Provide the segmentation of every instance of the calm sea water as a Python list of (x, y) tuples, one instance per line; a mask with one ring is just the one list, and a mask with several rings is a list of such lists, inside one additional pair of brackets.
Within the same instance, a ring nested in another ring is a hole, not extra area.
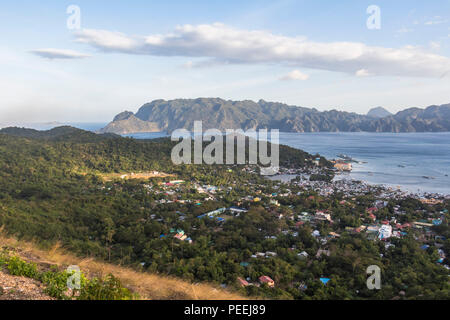
[(393, 186), (400, 186), (404, 189), (414, 192), (434, 192), (450, 194), (450, 133), (280, 133), (280, 143), (296, 148), (302, 149), (310, 153), (318, 153), (330, 159), (335, 158), (340, 154), (345, 154), (358, 161), (367, 162), (360, 164), (354, 164), (354, 170), (347, 177), (375, 184), (383, 184)]
[[(313, 154), (318, 153), (329, 159), (335, 158), (340, 154), (345, 154), (362, 163), (353, 165), (354, 171), (342, 177), (360, 180), (375, 184), (381, 184), (393, 186), (400, 186), (404, 189), (414, 192), (433, 192), (450, 194), (450, 132), (446, 133), (280, 133), (280, 143), (295, 148), (301, 149)], [(96, 131), (104, 127), (106, 123), (71, 123), (67, 124), (86, 130)], [(139, 133), (126, 136), (138, 139), (152, 139), (166, 136), (166, 133)], [(50, 129), (56, 125), (49, 125), (35, 129)]]

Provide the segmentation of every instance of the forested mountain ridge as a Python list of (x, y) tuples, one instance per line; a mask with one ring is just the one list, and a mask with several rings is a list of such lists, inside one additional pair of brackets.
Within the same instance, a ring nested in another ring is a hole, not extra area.
[(12, 127), (7, 127), (0, 130), (0, 134), (3, 134), (11, 136), (35, 139), (51, 141), (59, 141), (86, 142), (90, 142), (101, 141), (106, 139), (119, 138), (120, 136), (112, 133), (98, 134), (88, 131), (86, 131), (69, 126), (59, 126), (61, 127), (56, 127), (50, 130), (44, 131), (26, 128)]
[[(170, 160), (172, 148), (178, 143), (166, 138), (162, 138), (147, 140), (142, 140), (122, 137), (116, 134), (110, 133), (98, 134), (68, 126), (63, 126), (44, 131), (26, 128), (10, 127), (0, 129), (0, 137), (6, 144), (15, 141), (23, 148), (28, 145), (40, 150), (44, 153), (49, 144), (60, 152), (67, 151), (66, 154), (58, 154), (62, 159), (70, 158), (80, 166), (98, 171), (113, 172), (120, 172), (126, 170), (144, 170), (164, 167), (165, 170), (173, 170), (174, 166)], [(311, 162), (319, 156), (324, 166), (330, 166), (329, 161), (319, 155), (311, 155), (306, 152), (280, 144), (280, 164), (285, 167), (303, 167), (307, 161)], [(27, 153), (23, 153), (22, 158), (26, 158)], [(53, 158), (45, 158), (49, 160), (57, 160)], [(225, 138), (223, 147), (226, 148)], [(4, 148), (6, 156), (8, 150)], [(248, 147), (248, 137), (246, 143)], [(25, 152), (29, 151), (26, 147)]]
[(431, 106), (425, 109), (413, 108), (407, 109), (396, 114), (384, 117), (377, 117), (333, 110), (321, 112), (315, 109), (292, 106), (280, 103), (267, 102), (263, 100), (256, 102), (248, 100), (242, 101), (234, 101), (217, 98), (200, 98), (196, 99), (156, 100), (141, 107), (136, 114), (129, 111), (124, 112), (116, 116), (113, 121), (100, 131), (122, 134), (140, 132), (173, 131), (181, 128), (192, 130), (194, 121), (202, 120), (204, 129), (215, 128), (222, 130), (229, 129), (278, 129), (283, 132), (356, 132), (360, 131), (375, 132), (437, 132), (450, 131), (450, 104), (439, 106)]

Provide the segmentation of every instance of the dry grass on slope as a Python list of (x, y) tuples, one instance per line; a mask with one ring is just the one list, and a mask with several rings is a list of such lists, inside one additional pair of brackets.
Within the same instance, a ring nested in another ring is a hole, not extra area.
[(48, 251), (39, 249), (36, 245), (30, 242), (21, 241), (5, 236), (0, 230), (0, 248), (5, 247), (13, 249), (16, 255), (29, 262), (33, 262), (43, 268), (55, 265), (61, 268), (65, 268), (70, 265), (78, 265), (83, 273), (90, 277), (101, 277), (111, 274), (118, 278), (124, 286), (128, 288), (133, 292), (138, 293), (142, 299), (151, 300), (241, 300), (247, 298), (238, 294), (217, 288), (209, 284), (192, 284), (185, 281), (170, 277), (140, 272), (121, 266), (101, 262), (91, 258), (81, 259), (63, 250), (57, 245)]

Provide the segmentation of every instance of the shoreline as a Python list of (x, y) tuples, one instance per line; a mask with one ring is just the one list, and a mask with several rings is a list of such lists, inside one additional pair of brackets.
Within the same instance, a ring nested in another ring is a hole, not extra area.
[[(271, 180), (279, 181), (290, 184), (298, 178), (300, 178), (301, 186), (307, 189), (316, 189), (321, 188), (323, 189), (332, 188), (334, 192), (327, 191), (326, 195), (335, 192), (334, 188), (341, 192), (343, 185), (347, 187), (361, 187), (367, 190), (366, 192), (378, 191), (400, 195), (403, 197), (410, 197), (418, 199), (431, 199), (429, 198), (438, 199), (450, 199), (450, 194), (446, 193), (426, 192), (428, 191), (418, 192), (414, 192), (407, 190), (401, 185), (396, 186), (384, 184), (379, 184), (371, 183), (367, 181), (350, 178), (337, 178), (341, 175), (337, 174), (331, 182), (315, 181), (310, 181), (307, 179), (302, 179), (308, 175), (302, 174), (291, 174), (281, 173), (267, 178)], [(347, 193), (350, 189), (346, 189)]]
[[(350, 173), (348, 178), (361, 181), (386, 188), (391, 188), (398, 189), (398, 185), (401, 190), (416, 195), (433, 194), (437, 194), (444, 197), (449, 195), (450, 191), (441, 191), (439, 187), (434, 187), (432, 181), (423, 180), (423, 184), (420, 182), (421, 178), (425, 179), (428, 174), (420, 175), (420, 171), (413, 174), (406, 172), (405, 176), (405, 180), (413, 178), (417, 180), (410, 183), (396, 183), (373, 181), (376, 180), (385, 180), (390, 178), (381, 177), (385, 175), (390, 177), (394, 180), (402, 181), (402, 171), (398, 170), (398, 177), (395, 173), (389, 172), (379, 171), (379, 168), (371, 166), (377, 159), (373, 159), (362, 165), (358, 164), (355, 169)], [(280, 139), (280, 144), (284, 145), (313, 154), (317, 151), (320, 155), (324, 156), (327, 160), (331, 160), (333, 151), (326, 148), (326, 146), (314, 145), (307, 141), (300, 141), (297, 139), (291, 140), (286, 138), (295, 138), (299, 136), (308, 137), (325, 137), (329, 136), (338, 137), (355, 137), (370, 136), (373, 134), (377, 136), (383, 136), (406, 137), (418, 135), (422, 136), (439, 135), (448, 135), (450, 132), (402, 132), (398, 133), (390, 132), (379, 132), (375, 133), (369, 132), (303, 132), (299, 133), (285, 132), (280, 132), (285, 139)], [(171, 136), (164, 132), (154, 133), (147, 133), (127, 134), (122, 136), (127, 137), (131, 137), (138, 140), (147, 139), (152, 139)], [(96, 132), (95, 128), (89, 125), (96, 124), (98, 128), (102, 123), (87, 122), (85, 123), (67, 123), (67, 125), (72, 125), (81, 129)], [(356, 159), (366, 161), (370, 159), (362, 158), (356, 154)], [(437, 181), (441, 185), (446, 183), (445, 178), (444, 181)], [(48, 126), (53, 126), (53, 123), (44, 123)], [(375, 176), (375, 179), (370, 179), (370, 176)], [(324, 148), (330, 151), (319, 150)], [(352, 153), (343, 150), (343, 153)], [(410, 158), (415, 159), (412, 155)]]
[[(359, 159), (359, 156), (355, 169), (350, 174), (352, 179), (370, 184), (387, 188), (399, 189), (404, 192), (408, 192), (416, 196), (432, 194), (442, 196), (444, 197), (450, 195), (450, 191), (440, 191), (439, 189), (432, 186), (425, 186), (419, 183), (413, 183), (409, 184), (401, 183), (377, 182), (370, 179), (367, 175), (376, 175), (374, 176), (386, 175), (395, 179), (395, 174), (387, 172), (377, 172), (377, 169), (372, 167), (370, 159)], [(372, 134), (398, 137), (399, 136), (422, 135), (426, 133), (427, 136), (436, 134), (443, 135), (450, 134), (450, 132), (402, 132), (398, 133), (392, 132), (381, 132), (377, 133), (365, 132), (306, 132), (302, 133), (280, 132), (280, 134), (295, 137), (299, 135), (306, 136), (321, 136), (325, 137), (330, 135), (335, 136), (369, 136)], [(128, 134), (122, 136), (131, 137), (137, 139), (152, 139), (165, 136), (169, 137), (168, 133), (156, 133), (147, 133)], [(290, 140), (280, 138), (279, 145), (284, 145), (313, 154), (316, 152), (314, 151), (308, 150), (308, 145), (298, 146), (296, 144), (292, 144)], [(330, 161), (333, 157), (322, 151), (317, 153)], [(412, 177), (414, 175), (406, 174), (407, 179)], [(361, 175), (361, 178), (355, 178), (354, 175)], [(401, 175), (401, 170), (397, 172)]]

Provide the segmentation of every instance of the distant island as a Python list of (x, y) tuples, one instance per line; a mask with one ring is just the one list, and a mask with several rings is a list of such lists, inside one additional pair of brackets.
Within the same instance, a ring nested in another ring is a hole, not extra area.
[(380, 107), (373, 109), (365, 115), (334, 110), (321, 112), (313, 108), (298, 107), (275, 102), (269, 102), (262, 100), (255, 102), (250, 100), (234, 101), (217, 98), (200, 98), (196, 99), (156, 100), (142, 106), (137, 113), (126, 111), (119, 114), (104, 128), (99, 132), (121, 134), (151, 132), (171, 132), (179, 128), (192, 129), (194, 121), (203, 120), (203, 129), (216, 128), (221, 130), (230, 129), (278, 129), (283, 132), (445, 132), (450, 131), (450, 104), (438, 106), (434, 105), (424, 109), (418, 108), (409, 108), (394, 115)]

